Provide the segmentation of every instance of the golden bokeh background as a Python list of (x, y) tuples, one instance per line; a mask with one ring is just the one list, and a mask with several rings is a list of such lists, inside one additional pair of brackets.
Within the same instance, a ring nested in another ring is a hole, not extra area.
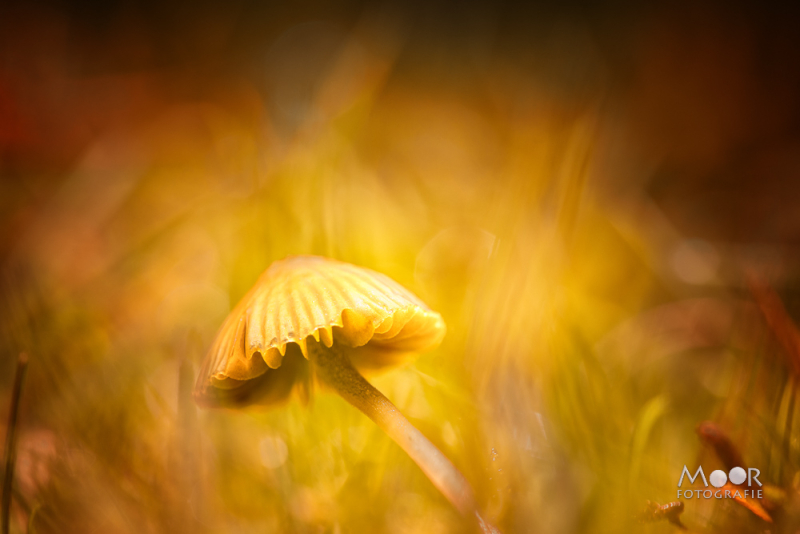
[(440, 348), (399, 369), (371, 379), (462, 470), (475, 489), (485, 514), (505, 533), (672, 532), (668, 521), (641, 522), (646, 501), (672, 502), (683, 465), (717, 469), (722, 463), (694, 432), (699, 422), (714, 420), (777, 493), (772, 525), (733, 502), (687, 500), (682, 520), (692, 532), (794, 532), (800, 525), (800, 448), (794, 423), (800, 338), (791, 318), (798, 313), (800, 45), (795, 11), (772, 6), (717, 2), (640, 5), (632, 3), (408, 4), (313, 1), (288, 5), (238, 2), (12, 2), (0, 7), (0, 428), (6, 429), (16, 356), (30, 354), (29, 372), (22, 392), (11, 532), (66, 533), (462, 533), (469, 528), (406, 455), (364, 416), (324, 390), (269, 411), (200, 411), (190, 399), (195, 373), (222, 320), (271, 262), (292, 254), (321, 254), (380, 271), (409, 288), (443, 316), (449, 331)]

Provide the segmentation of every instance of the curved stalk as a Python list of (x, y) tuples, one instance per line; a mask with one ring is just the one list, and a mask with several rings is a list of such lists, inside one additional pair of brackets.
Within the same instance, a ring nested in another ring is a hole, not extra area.
[(335, 345), (330, 349), (319, 343), (309, 343), (309, 357), (315, 366), (316, 374), (321, 380), (331, 387), (345, 400), (369, 417), (412, 458), (434, 485), (464, 517), (474, 517), (483, 532), (493, 533), (498, 531), (482, 519), (478, 513), (474, 494), (468, 482), (462, 474), (442, 452), (408, 421), (392, 402), (373, 386), (355, 369), (345, 351)]

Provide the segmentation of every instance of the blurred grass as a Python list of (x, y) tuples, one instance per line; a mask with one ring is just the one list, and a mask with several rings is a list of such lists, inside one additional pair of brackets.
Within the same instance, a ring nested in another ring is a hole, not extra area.
[[(15, 355), (24, 350), (32, 356), (23, 402), (14, 532), (287, 532), (461, 533), (469, 528), (406, 455), (363, 416), (326, 391), (268, 412), (197, 411), (189, 396), (194, 374), (221, 321), (270, 263), (289, 254), (321, 254), (378, 270), (406, 285), (444, 316), (449, 332), (441, 347), (408, 366), (370, 379), (461, 469), (476, 489), (483, 510), (506, 532), (669, 532), (672, 524), (638, 522), (647, 501), (672, 502), (683, 465), (717, 469), (721, 462), (694, 434), (697, 423), (712, 419), (729, 434), (744, 456), (785, 498), (770, 527), (736, 504), (687, 500), (683, 520), (692, 532), (793, 532), (800, 523), (795, 376), (784, 339), (796, 313), (793, 255), (739, 247), (734, 240), (705, 241), (671, 224), (647, 187), (662, 153), (635, 135), (635, 119), (626, 118), (600, 50), (580, 27), (556, 30), (533, 68), (510, 52), (494, 62), (483, 60), (479, 41), (474, 50), (475, 79), (444, 75), (447, 85), (432, 74), (446, 62), (446, 51), (428, 56), (413, 30), (376, 9), (354, 24), (304, 23), (276, 36), (257, 75), (220, 79), (164, 67), (98, 82), (72, 78), (55, 67), (47, 75), (53, 87), (75, 83), (92, 96), (138, 94), (126, 111), (91, 134), (75, 133), (78, 157), (46, 173), (26, 149), (61, 157), (45, 140), (0, 136), (8, 160), (3, 167), (0, 303), (0, 413), (5, 413)], [(759, 308), (744, 282), (754, 264), (785, 300), (783, 313), (773, 317)], [(65, 110), (52, 123), (66, 124), (74, 118)]]

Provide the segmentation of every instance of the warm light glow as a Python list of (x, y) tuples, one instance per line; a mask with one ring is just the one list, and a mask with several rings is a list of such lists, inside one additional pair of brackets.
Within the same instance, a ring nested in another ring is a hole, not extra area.
[[(224, 2), (145, 4), (25, 3), (0, 7), (0, 349), (0, 436), (6, 436), (17, 354), (31, 356), (21, 396), (10, 524), (12, 533), (275, 532), (463, 533), (471, 527), (407, 455), (366, 417), (326, 388), (316, 388), (301, 340), (346, 341), (356, 367), (465, 475), (481, 513), (504, 533), (666, 532), (683, 523), (693, 532), (793, 532), (800, 529), (797, 383), (800, 378), (800, 331), (797, 326), (798, 237), (798, 25), (784, 12), (717, 2), (664, 6), (604, 5), (403, 5), (312, 1), (295, 4)], [(760, 469), (764, 499), (672, 501), (683, 466), (730, 474), (732, 467)], [(297, 256), (366, 269), (330, 287), (310, 270), (268, 293), (258, 278), (275, 262)], [(192, 398), (194, 384), (225, 390), (268, 372), (268, 396), (251, 409), (248, 395), (199, 411)], [(368, 352), (402, 328), (426, 342), (375, 359)], [(203, 361), (240, 322), (249, 321), (247, 342)], [(405, 299), (397, 309), (375, 294), (388, 288)]]

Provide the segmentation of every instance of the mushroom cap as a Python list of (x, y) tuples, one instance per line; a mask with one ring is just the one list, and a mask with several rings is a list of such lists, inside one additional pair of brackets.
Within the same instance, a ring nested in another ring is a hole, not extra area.
[[(446, 331), (444, 322), (439, 314), (431, 310), (415, 295), (388, 277), (369, 269), (319, 256), (292, 256), (272, 263), (224, 321), (206, 357), (195, 386), (195, 399), (202, 405), (247, 404), (260, 401), (270, 403), (285, 399), (301, 374), (300, 365), (291, 358), (281, 367), (285, 356), (300, 353), (308, 359), (308, 342), (320, 342), (330, 348), (334, 343), (352, 348), (350, 355), (355, 366), (363, 369), (380, 369), (406, 360), (414, 354), (432, 349), (439, 345)], [(254, 391), (258, 383), (259, 395)]]

